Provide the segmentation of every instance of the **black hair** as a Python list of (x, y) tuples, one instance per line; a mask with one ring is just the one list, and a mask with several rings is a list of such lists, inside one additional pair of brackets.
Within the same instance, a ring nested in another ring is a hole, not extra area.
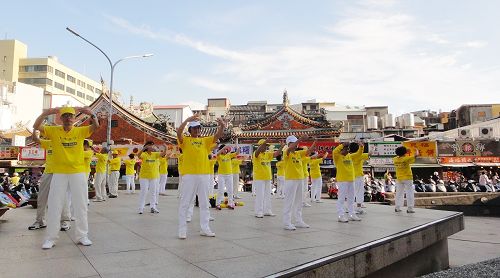
[(221, 144), (218, 149), (219, 151), (223, 149), (225, 146), (225, 144)]
[(132, 159), (133, 159), (135, 155), (136, 154), (132, 153), (130, 155), (129, 153), (129, 158)]
[(210, 153), (208, 156), (209, 161), (211, 158), (212, 160), (212, 155)]
[(152, 141), (146, 141), (146, 144), (145, 142), (144, 147), (148, 146), (149, 145), (154, 145), (154, 142)]
[(395, 151), (396, 155), (400, 156), (404, 156), (407, 152), (407, 151), (406, 147), (402, 146), (401, 146), (397, 148), (396, 149)]
[(283, 160), (282, 159), (282, 155), (278, 155), (277, 157), (276, 155), (276, 160), (279, 161)]
[(359, 149), (359, 145), (357, 143), (353, 142), (352, 141), (349, 145), (349, 152), (353, 153), (358, 151)]
[(90, 147), (90, 142), (88, 140), (84, 140), (83, 145), (86, 146)]

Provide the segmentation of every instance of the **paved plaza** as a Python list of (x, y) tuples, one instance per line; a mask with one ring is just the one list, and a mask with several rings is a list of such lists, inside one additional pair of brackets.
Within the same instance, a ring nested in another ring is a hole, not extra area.
[(89, 210), (89, 236), (93, 243), (90, 247), (75, 245), (72, 230), (60, 233), (60, 238), (53, 250), (42, 250), (41, 245), (45, 234), (44, 230), (30, 231), (26, 228), (34, 221), (35, 209), (25, 207), (9, 211), (0, 219), (0, 261), (1, 277), (248, 277), (259, 277), (268, 275), (370, 242), (452, 214), (452, 212), (418, 209), (416, 214), (394, 213), (394, 207), (368, 204), (368, 213), (361, 222), (339, 223), (335, 212), (335, 200), (325, 199), (320, 203), (304, 209), (304, 219), (312, 228), (289, 231), (283, 230), (281, 217), (283, 200), (273, 199), (273, 209), (277, 216), (258, 219), (253, 216), (253, 197), (248, 193), (242, 193), (245, 205), (234, 210), (210, 211), (216, 220), (210, 224), (216, 235), (215, 239), (199, 236), (199, 221), (197, 207), (189, 228), (187, 240), (177, 239), (177, 204), (176, 191), (168, 191), (169, 196), (161, 196), (159, 206), (160, 214), (137, 214), (138, 194), (132, 195), (121, 193), (119, 198), (100, 203), (91, 202)]

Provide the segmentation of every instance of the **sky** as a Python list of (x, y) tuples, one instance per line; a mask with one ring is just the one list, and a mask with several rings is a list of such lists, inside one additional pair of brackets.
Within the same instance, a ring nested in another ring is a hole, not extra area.
[(449, 111), (463, 104), (486, 103), (500, 103), (500, 15), (500, 0), (445, 0), (397, 1), (393, 0), (327, 1), (301, 1), (297, 0), (251, 1), (236, 0), (218, 1), (66, 1), (62, 0), (28, 1), (8, 1), (2, 4), (3, 13), (0, 19), (0, 35), (2, 39), (17, 39), (28, 45), (28, 57), (58, 56), (60, 62), (96, 80), (102, 76), (109, 84), (110, 70), (106, 58), (89, 44), (64, 29), (70, 27), (105, 51), (113, 61), (127, 56), (154, 53), (152, 58), (126, 60), (115, 67), (114, 88), (120, 91), (125, 102), (133, 95), (135, 102), (146, 101), (159, 105), (182, 104), (206, 104), (208, 98), (228, 97), (233, 104), (245, 104), (249, 101), (266, 100), (270, 103), (281, 103), (283, 90), (287, 90), (291, 103), (298, 103), (313, 99), (337, 103), (343, 105), (388, 106), (391, 113), (396, 114), (425, 109)]

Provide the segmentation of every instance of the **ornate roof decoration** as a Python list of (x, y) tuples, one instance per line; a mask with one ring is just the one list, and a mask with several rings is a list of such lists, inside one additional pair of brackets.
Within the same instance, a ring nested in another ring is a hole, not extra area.
[[(155, 115), (156, 121), (151, 123), (147, 122), (136, 115), (129, 110), (124, 108), (115, 101), (113, 101), (112, 104), (113, 114), (117, 114), (123, 119), (136, 128), (154, 137), (168, 142), (175, 143), (176, 141), (176, 132), (172, 128), (167, 126), (163, 127), (161, 121)], [(89, 107), (90, 110), (98, 116), (98, 118), (107, 119), (109, 107), (109, 99), (107, 95), (101, 94)], [(77, 116), (75, 125), (78, 126), (82, 124), (90, 118), (87, 115), (79, 114)]]

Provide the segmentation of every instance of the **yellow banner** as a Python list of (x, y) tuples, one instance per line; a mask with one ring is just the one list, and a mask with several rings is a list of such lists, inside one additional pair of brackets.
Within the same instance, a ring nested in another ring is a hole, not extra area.
[(420, 157), (436, 157), (437, 155), (437, 146), (435, 141), (423, 141), (419, 142), (403, 142), (403, 146), (410, 150), (409, 151), (410, 155), (414, 155), (414, 152), (416, 148), (419, 152)]

